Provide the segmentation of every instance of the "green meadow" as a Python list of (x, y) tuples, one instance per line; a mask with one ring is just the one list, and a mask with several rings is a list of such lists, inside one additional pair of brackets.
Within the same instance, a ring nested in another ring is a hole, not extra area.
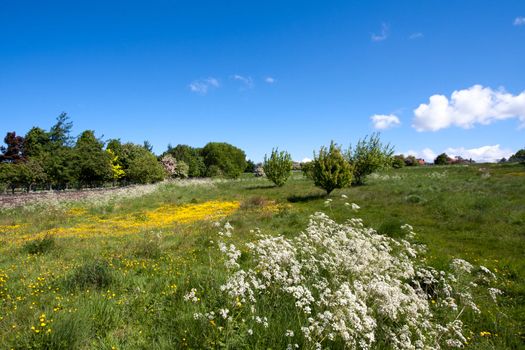
[[(410, 224), (416, 234), (410, 242), (426, 246), (419, 259), (437, 270), (449, 271), (451, 259), (460, 258), (476, 266), (483, 265), (496, 276), (495, 280), (475, 290), (491, 287), (502, 291), (495, 302), (485, 295), (473, 295), (481, 313), (462, 312), (464, 348), (481, 349), (519, 349), (525, 346), (525, 166), (516, 164), (475, 164), (467, 166), (434, 166), (408, 167), (371, 174), (364, 185), (333, 191), (329, 196), (298, 172), (283, 187), (276, 187), (266, 179), (246, 174), (238, 180), (186, 180), (162, 183), (153, 190), (139, 195), (102, 201), (42, 202), (0, 211), (0, 349), (239, 349), (283, 349), (290, 345), (301, 348), (316, 348), (300, 336), (301, 328), (292, 321), (303, 316), (295, 315), (287, 300), (277, 300), (264, 304), (268, 320), (257, 322), (245, 317), (244, 308), (250, 308), (249, 302), (237, 302), (229, 311), (234, 319), (228, 324), (219, 317), (208, 317), (204, 322), (195, 315), (222, 308), (225, 298), (220, 288), (229, 274), (217, 245), (222, 228), (227, 221), (232, 227), (232, 237), (228, 238), (240, 251), (239, 266), (251, 265), (251, 257), (245, 244), (259, 239), (257, 228), (264, 234), (292, 239), (307, 228), (311, 214), (322, 211), (339, 224), (351, 218), (361, 218), (365, 227), (373, 228), (380, 234), (398, 240), (404, 238), (403, 224)], [(321, 348), (344, 348), (341, 342), (323, 339)], [(378, 339), (374, 348), (389, 348), (388, 342)], [(284, 338), (287, 330), (293, 330), (293, 342)], [(361, 209), (355, 210), (346, 203), (356, 203)], [(436, 311), (436, 318), (447, 318)]]

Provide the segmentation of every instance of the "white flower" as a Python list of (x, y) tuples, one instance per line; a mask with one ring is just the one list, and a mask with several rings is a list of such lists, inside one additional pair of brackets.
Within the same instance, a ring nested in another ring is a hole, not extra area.
[(286, 337), (292, 337), (294, 336), (294, 332), (291, 330), (287, 330), (285, 334)]
[(353, 211), (356, 211), (360, 209), (360, 206), (354, 203), (351, 203), (351, 207)]
[(253, 335), (253, 330), (252, 329), (248, 329), (247, 332), (249, 335)]
[(343, 194), (342, 193), (341, 198), (347, 199), (348, 198), (347, 195)]

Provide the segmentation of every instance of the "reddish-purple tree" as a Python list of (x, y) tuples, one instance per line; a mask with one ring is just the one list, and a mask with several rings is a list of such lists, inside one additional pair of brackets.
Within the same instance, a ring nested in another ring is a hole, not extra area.
[(1, 153), (0, 156), (0, 162), (13, 163), (18, 163), (26, 161), (25, 157), (23, 156), (24, 138), (21, 136), (17, 136), (15, 131), (9, 132), (5, 135), (4, 142), (8, 147), (2, 146), (0, 148)]

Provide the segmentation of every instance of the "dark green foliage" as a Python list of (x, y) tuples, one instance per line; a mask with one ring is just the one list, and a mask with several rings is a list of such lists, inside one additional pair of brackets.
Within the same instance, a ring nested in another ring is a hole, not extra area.
[(254, 173), (256, 168), (256, 164), (251, 160), (247, 160), (246, 167), (244, 171), (246, 173)]
[(392, 163), (393, 148), (389, 144), (383, 145), (377, 132), (368, 137), (367, 135), (364, 139), (360, 139), (354, 149), (350, 148), (348, 152), (348, 157), (354, 169), (352, 184), (360, 185), (364, 184), (366, 177), (376, 171), (390, 167)]
[(272, 152), (269, 158), (265, 154), (263, 165), (263, 169), (265, 174), (267, 178), (271, 181), (277, 186), (283, 186), (291, 175), (292, 167), (293, 163), (291, 157), (291, 156), (288, 152), (284, 151), (279, 152), (278, 149), (272, 149)]
[(410, 155), (405, 158), (405, 165), (408, 166), (418, 166), (419, 164), (419, 163), (415, 156), (411, 155)]
[(352, 181), (352, 176), (353, 170), (352, 166), (343, 155), (340, 148), (332, 141), (329, 148), (321, 147), (318, 155), (314, 154), (313, 169), (312, 173), (315, 185), (325, 190), (328, 195), (335, 189), (343, 188), (350, 185)]
[(64, 280), (65, 285), (68, 290), (82, 290), (91, 288), (100, 289), (106, 288), (111, 284), (114, 279), (110, 266), (105, 261), (96, 259), (85, 263), (75, 268), (69, 276)]
[(80, 135), (74, 148), (75, 170), (75, 178), (77, 179), (79, 186), (87, 185), (92, 186), (100, 186), (106, 181), (112, 179), (111, 159), (108, 153), (103, 150), (103, 143), (95, 137), (94, 132), (90, 130), (86, 130)]
[(243, 173), (246, 166), (246, 154), (240, 149), (227, 143), (209, 142), (202, 150), (202, 154), (204, 158), (204, 162), (207, 168), (207, 176), (223, 176), (229, 178), (238, 178)]
[(507, 160), (510, 162), (525, 162), (525, 149), (520, 149), (522, 150), (519, 150)]
[(158, 161), (156, 156), (141, 146), (128, 143), (123, 145), (123, 164), (128, 165), (124, 169), (127, 178), (130, 182), (137, 183), (151, 183), (163, 180), (166, 176), (166, 173), (161, 163)]
[(450, 164), (451, 160), (446, 153), (442, 153), (435, 158), (434, 163), (436, 165), (445, 165)]
[(206, 175), (206, 166), (204, 162), (204, 159), (200, 153), (201, 149), (191, 147), (191, 146), (179, 144), (175, 148), (169, 147), (167, 153), (171, 155), (178, 161), (182, 161), (189, 166), (188, 175), (190, 177), (202, 177)]
[(301, 170), (304, 176), (309, 179), (313, 179), (313, 176), (314, 162), (310, 161), (311, 162), (301, 163)]
[(44, 254), (52, 250), (55, 246), (55, 240), (53, 236), (47, 235), (39, 239), (35, 239), (24, 244), (22, 250), (29, 254)]
[(397, 169), (401, 168), (405, 166), (405, 159), (403, 155), (402, 154), (400, 155), (395, 155), (392, 160), (392, 167), (396, 169)]
[(63, 112), (57, 117), (55, 125), (50, 128), (49, 135), (50, 141), (56, 146), (54, 147), (61, 146), (72, 146), (73, 142), (73, 137), (71, 137), (71, 131), (73, 124), (67, 115), (67, 113)]
[(43, 157), (44, 153), (48, 151), (50, 147), (50, 135), (44, 130), (38, 127), (32, 127), (26, 134), (24, 138), (24, 152), (25, 156), (29, 158), (34, 157)]

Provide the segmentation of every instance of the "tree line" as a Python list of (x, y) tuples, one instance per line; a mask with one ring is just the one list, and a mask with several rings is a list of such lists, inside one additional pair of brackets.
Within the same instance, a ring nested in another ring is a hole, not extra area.
[(129, 142), (123, 143), (118, 139), (103, 140), (96, 137), (94, 130), (85, 130), (77, 138), (71, 135), (73, 123), (65, 112), (58, 116), (54, 125), (47, 130), (34, 126), (23, 137), (14, 132), (8, 132), (4, 139), (5, 146), (0, 147), (0, 190), (23, 188), (29, 191), (37, 189), (60, 190), (71, 188), (99, 187), (107, 184), (120, 185), (153, 183), (169, 177), (190, 177), (221, 176), (236, 179), (249, 166), (254, 166), (252, 162), (247, 163), (244, 151), (227, 143), (211, 142), (201, 148), (194, 148), (186, 145), (168, 146), (168, 150), (158, 157), (152, 152), (152, 146), (146, 141), (141, 145)]

